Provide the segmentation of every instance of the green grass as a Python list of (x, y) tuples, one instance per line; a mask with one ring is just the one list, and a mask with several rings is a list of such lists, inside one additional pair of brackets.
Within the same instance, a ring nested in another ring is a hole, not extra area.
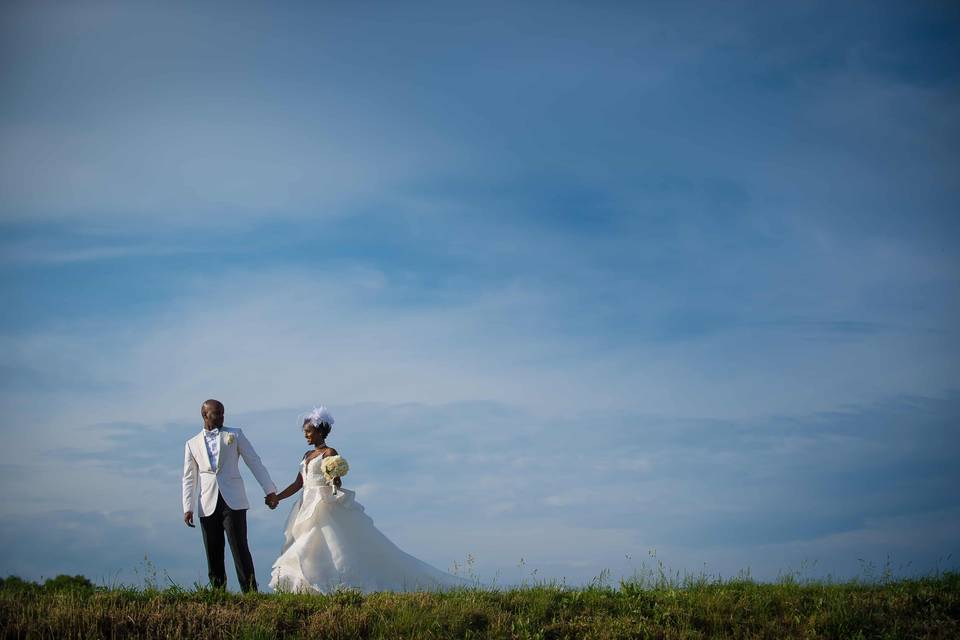
[(777, 583), (758, 583), (748, 579), (696, 579), (622, 582), (617, 588), (599, 585), (577, 589), (551, 584), (497, 590), (474, 588), (444, 593), (381, 593), (366, 595), (346, 590), (332, 595), (259, 594), (243, 595), (203, 588), (107, 588), (94, 586), (84, 578), (62, 576), (41, 585), (11, 577), (0, 581), (0, 628), (5, 638), (292, 638), (333, 639), (374, 638), (815, 638), (960, 638), (960, 573), (946, 573), (930, 578), (841, 583), (801, 581), (788, 577)]

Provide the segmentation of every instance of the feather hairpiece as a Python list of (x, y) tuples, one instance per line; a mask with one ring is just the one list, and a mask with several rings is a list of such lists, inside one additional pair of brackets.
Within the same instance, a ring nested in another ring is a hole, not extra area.
[(316, 407), (306, 416), (306, 420), (315, 427), (319, 427), (320, 423), (326, 423), (332, 427), (335, 421), (332, 415), (326, 407), (321, 405), (320, 407)]

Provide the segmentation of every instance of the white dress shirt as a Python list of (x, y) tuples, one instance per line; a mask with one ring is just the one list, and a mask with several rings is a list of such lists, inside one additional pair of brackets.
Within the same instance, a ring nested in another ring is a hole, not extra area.
[(211, 430), (204, 430), (204, 438), (207, 452), (210, 459), (210, 464), (213, 469), (217, 469), (218, 458), (220, 450), (220, 445), (219, 438), (220, 430), (216, 428)]

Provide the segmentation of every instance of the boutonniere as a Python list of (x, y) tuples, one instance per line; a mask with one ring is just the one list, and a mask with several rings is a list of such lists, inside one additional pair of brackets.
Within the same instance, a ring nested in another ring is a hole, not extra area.
[(224, 440), (225, 444), (230, 445), (233, 443), (235, 438), (233, 434), (228, 434), (224, 435)]

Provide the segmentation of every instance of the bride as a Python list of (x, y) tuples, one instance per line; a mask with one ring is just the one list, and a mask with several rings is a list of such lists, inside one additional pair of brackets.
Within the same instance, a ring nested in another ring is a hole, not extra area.
[(324, 406), (312, 412), (303, 422), (303, 434), (308, 444), (314, 447), (305, 454), (300, 464), (298, 477), (268, 504), (272, 509), (282, 500), (304, 490), (287, 520), (281, 553), (273, 566), (269, 586), (278, 591), (330, 593), (340, 587), (351, 587), (365, 592), (390, 590), (397, 591), (428, 590), (468, 585), (468, 581), (439, 570), (401, 550), (377, 529), (362, 505), (355, 500), (355, 492), (342, 488), (341, 477), (330, 477), (324, 473), (324, 458), (339, 456), (338, 452), (324, 442), (334, 423), (334, 418)]

